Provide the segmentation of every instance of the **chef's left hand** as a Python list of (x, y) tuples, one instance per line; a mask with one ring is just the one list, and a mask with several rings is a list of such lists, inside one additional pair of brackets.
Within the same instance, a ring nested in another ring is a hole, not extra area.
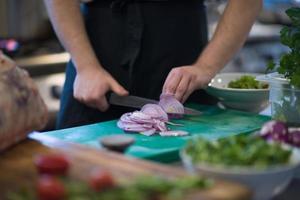
[(191, 93), (198, 89), (203, 88), (205, 88), (208, 84), (213, 76), (213, 75), (206, 70), (201, 69), (199, 66), (194, 65), (190, 65), (188, 66), (184, 66), (173, 68), (168, 75), (163, 87), (163, 93), (174, 94), (177, 100), (178, 100), (183, 103), (185, 102), (187, 98), (191, 95)]

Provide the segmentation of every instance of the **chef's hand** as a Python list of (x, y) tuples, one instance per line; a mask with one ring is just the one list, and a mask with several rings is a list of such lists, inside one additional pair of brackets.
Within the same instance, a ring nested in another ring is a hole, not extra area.
[(213, 76), (211, 73), (206, 70), (201, 69), (199, 66), (191, 65), (189, 66), (184, 66), (173, 68), (168, 75), (163, 87), (163, 93), (165, 93), (174, 94), (176, 99), (183, 103), (185, 102), (187, 98), (191, 95), (191, 93), (198, 89), (203, 88), (205, 88), (208, 84)]
[(123, 96), (128, 95), (128, 91), (123, 88), (108, 72), (100, 68), (96, 67), (92, 68), (86, 69), (78, 73), (75, 79), (73, 87), (74, 91), (73, 96), (79, 101), (91, 107), (99, 109), (101, 111), (106, 111), (109, 106), (105, 95), (108, 91), (112, 91), (118, 95)]

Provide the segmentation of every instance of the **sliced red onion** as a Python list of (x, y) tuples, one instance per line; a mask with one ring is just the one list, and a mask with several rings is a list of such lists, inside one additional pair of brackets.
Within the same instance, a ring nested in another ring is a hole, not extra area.
[(290, 128), (289, 130), (287, 126), (285, 123), (277, 121), (270, 121), (265, 124), (261, 130), (260, 134), (265, 138), (269, 140), (273, 140), (282, 142), (293, 146), (300, 147), (300, 129), (294, 128)]
[(146, 124), (139, 124), (135, 123), (137, 124), (131, 123), (125, 123), (119, 120), (117, 123), (117, 126), (122, 129), (126, 131), (135, 132), (140, 132), (149, 131), (147, 130), (152, 129), (152, 125)]
[(117, 123), (117, 126), (122, 129), (125, 129), (127, 127), (134, 127), (139, 126), (137, 127), (141, 127), (143, 126), (135, 123), (122, 122), (120, 119)]
[(288, 129), (287, 125), (283, 122), (280, 121), (276, 121), (272, 120), (274, 121), (270, 121), (264, 124), (260, 132), (260, 135), (263, 137), (267, 139), (271, 139), (281, 141), (287, 142), (289, 140)]
[(140, 111), (135, 111), (131, 113), (130, 117), (131, 119), (135, 119), (140, 120), (138, 119), (143, 120), (150, 120), (152, 119), (151, 116), (148, 115)]
[(177, 118), (182, 116), (184, 112), (184, 108), (182, 104), (178, 101), (177, 101), (173, 95), (162, 94), (160, 100), (159, 105), (153, 104), (148, 104), (144, 106), (140, 111), (135, 111), (131, 113), (126, 113), (122, 115), (120, 119), (117, 123), (117, 126), (125, 131), (132, 132), (139, 132), (144, 135), (148, 136), (152, 135), (159, 131), (161, 136), (184, 136), (188, 134), (187, 132), (183, 131), (168, 131), (166, 124), (168, 121), (168, 116), (167, 112), (170, 112), (172, 116)]
[(132, 121), (139, 123), (153, 123), (153, 119), (149, 115), (145, 114), (144, 113), (139, 111), (136, 111), (132, 113), (129, 117)]
[(155, 134), (156, 130), (157, 129), (149, 129), (149, 130), (141, 132), (140, 131), (141, 134), (146, 136), (150, 136), (154, 134)]
[(168, 122), (165, 123), (173, 126), (185, 126), (182, 124), (176, 123), (168, 121)]
[(133, 122), (130, 118), (130, 117), (132, 113), (128, 112), (130, 113), (126, 113), (121, 116), (120, 120), (125, 123), (132, 123)]
[(291, 130), (289, 133), (289, 139), (288, 143), (294, 146), (300, 147), (300, 130)]
[(154, 126), (157, 130), (162, 131), (167, 131), (168, 130), (166, 124), (163, 122), (158, 120), (154, 120), (154, 124), (155, 122)]
[(175, 131), (165, 131), (159, 132), (160, 135), (165, 137), (174, 136), (187, 136), (188, 134), (188, 132), (187, 131), (175, 130), (177, 131), (173, 130)]
[(162, 94), (160, 97), (159, 105), (163, 108), (166, 113), (168, 113), (168, 114), (170, 118), (175, 117), (175, 118), (182, 117), (184, 113), (184, 106), (173, 96), (175, 95), (167, 94)]
[(167, 122), (168, 120), (168, 116), (166, 112), (164, 111), (162, 107), (156, 104), (147, 104), (142, 107), (141, 112), (150, 116), (153, 118), (163, 120), (161, 121)]

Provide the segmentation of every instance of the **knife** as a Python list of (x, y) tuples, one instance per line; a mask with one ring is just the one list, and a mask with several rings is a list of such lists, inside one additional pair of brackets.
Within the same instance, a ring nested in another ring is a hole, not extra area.
[[(140, 97), (131, 95), (127, 96), (118, 96), (118, 95), (114, 93), (110, 93), (108, 99), (110, 104), (114, 105), (130, 107), (135, 108), (141, 108), (146, 104), (158, 104), (158, 101), (156, 100)], [(199, 115), (203, 114), (199, 111), (191, 108), (184, 107), (184, 115)]]

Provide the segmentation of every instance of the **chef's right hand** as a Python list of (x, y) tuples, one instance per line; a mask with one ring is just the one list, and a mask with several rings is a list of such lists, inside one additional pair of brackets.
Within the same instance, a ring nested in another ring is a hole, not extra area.
[(117, 95), (124, 96), (128, 95), (128, 91), (123, 88), (107, 71), (98, 67), (94, 67), (96, 68), (91, 68), (83, 70), (77, 73), (73, 86), (74, 92), (73, 91), (74, 98), (90, 107), (98, 109), (101, 111), (106, 111), (109, 107), (105, 94), (109, 91), (116, 93)]

